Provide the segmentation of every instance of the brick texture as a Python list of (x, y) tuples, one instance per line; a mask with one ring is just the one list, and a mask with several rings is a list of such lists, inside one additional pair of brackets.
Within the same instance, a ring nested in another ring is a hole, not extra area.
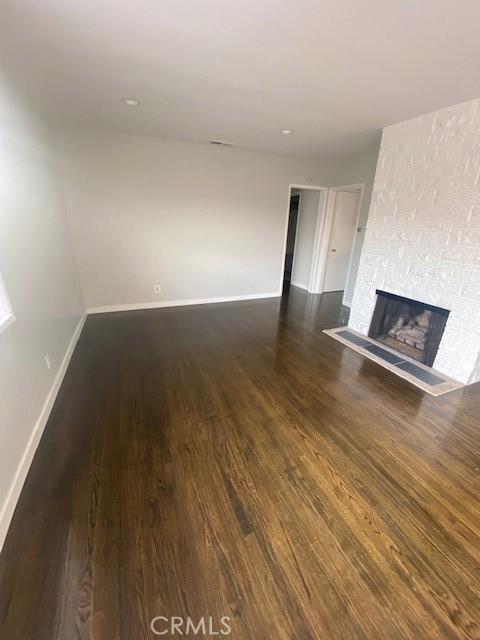
[(383, 133), (365, 238), (350, 315), (350, 327), (367, 334), (376, 299), (376, 288), (449, 309), (450, 314), (434, 365), (436, 369), (464, 383), (480, 381), (480, 99), (445, 109), (385, 128)]

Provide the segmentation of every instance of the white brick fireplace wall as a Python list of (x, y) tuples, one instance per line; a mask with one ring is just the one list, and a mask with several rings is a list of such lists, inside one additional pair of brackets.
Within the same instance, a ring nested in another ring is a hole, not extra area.
[(367, 335), (376, 298), (375, 289), (380, 289), (451, 310), (434, 365), (436, 369), (464, 383), (480, 381), (480, 100), (475, 100), (422, 116), (384, 129), (367, 227), (352, 305), (349, 326)]

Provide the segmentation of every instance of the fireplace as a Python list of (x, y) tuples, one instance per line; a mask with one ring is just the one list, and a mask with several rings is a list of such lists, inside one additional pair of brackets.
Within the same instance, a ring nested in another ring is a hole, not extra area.
[(391, 348), (431, 367), (434, 361), (450, 311), (445, 309), (420, 302), (376, 289), (377, 299), (368, 334), (371, 337)]

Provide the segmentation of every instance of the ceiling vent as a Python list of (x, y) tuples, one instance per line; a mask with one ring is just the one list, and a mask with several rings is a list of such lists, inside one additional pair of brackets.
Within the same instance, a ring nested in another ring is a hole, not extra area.
[(226, 146), (231, 147), (235, 146), (235, 143), (219, 140), (210, 140), (210, 144), (215, 145), (222, 146)]

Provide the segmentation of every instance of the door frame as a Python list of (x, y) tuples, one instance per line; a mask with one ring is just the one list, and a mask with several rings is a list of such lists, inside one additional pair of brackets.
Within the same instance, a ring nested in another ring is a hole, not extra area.
[[(328, 189), (324, 226), (324, 231), (319, 239), (318, 261), (319, 260), (314, 287), (312, 292), (319, 293), (323, 293), (324, 289), (329, 247), (333, 232), (334, 215), (336, 199), (336, 193), (349, 190), (355, 190), (359, 192), (359, 199), (357, 207), (355, 226), (357, 230), (364, 196), (365, 187), (365, 183), (357, 183), (332, 187)], [(352, 257), (356, 239), (356, 232), (352, 239), (346, 283), (349, 281), (352, 264)], [(347, 301), (343, 297), (342, 304), (346, 304)], [(351, 302), (345, 306), (350, 306)]]
[[(318, 240), (323, 233), (326, 208), (327, 204), (329, 188), (325, 186), (306, 184), (291, 183), (288, 188), (287, 208), (284, 227), (284, 238), (280, 273), (279, 284), (279, 296), (282, 296), (285, 258), (287, 242), (288, 226), (290, 210), (290, 202), (292, 189), (300, 189), (324, 192), (324, 197), (320, 200), (318, 209), (316, 215), (314, 242), (309, 276), (307, 286), (307, 291), (314, 294), (313, 283), (315, 279), (315, 273), (318, 262), (318, 248), (319, 244)], [(294, 254), (293, 260), (295, 260), (295, 249)], [(299, 216), (300, 214), (300, 204), (299, 206)], [(298, 218), (297, 220), (297, 229), (298, 227)], [(292, 273), (293, 271), (293, 263), (292, 265)]]

